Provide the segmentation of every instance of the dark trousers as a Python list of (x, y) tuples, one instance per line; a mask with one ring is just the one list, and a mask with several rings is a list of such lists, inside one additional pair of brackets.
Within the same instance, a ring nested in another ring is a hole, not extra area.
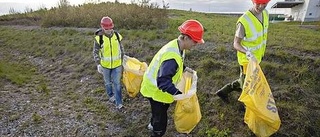
[(161, 102), (155, 101), (152, 98), (148, 98), (150, 102), (151, 106), (152, 117), (151, 118), (151, 125), (153, 126), (153, 130), (151, 136), (152, 137), (160, 137), (164, 135), (166, 131), (167, 123), (167, 111), (170, 105), (171, 104), (166, 104)]
[(233, 82), (227, 84), (225, 84), (230, 86), (228, 87), (231, 87), (229, 91), (228, 92), (228, 93), (234, 91), (240, 91), (238, 92), (242, 91), (243, 85), (245, 78), (246, 75), (243, 73), (243, 66), (240, 66), (240, 75), (238, 79), (233, 81)]

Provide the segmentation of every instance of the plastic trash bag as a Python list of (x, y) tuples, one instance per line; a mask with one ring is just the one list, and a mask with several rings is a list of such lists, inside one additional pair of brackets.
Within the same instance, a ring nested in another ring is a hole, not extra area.
[(279, 116), (277, 108), (271, 90), (267, 81), (259, 65), (255, 59), (250, 59), (249, 63), (247, 67), (247, 74), (244, 83), (243, 90), (238, 100), (244, 103), (246, 107), (246, 113), (245, 111), (244, 121), (253, 132), (256, 136), (265, 137), (269, 136), (276, 132), (280, 127), (281, 122)]
[(184, 94), (176, 95), (175, 94), (174, 99), (177, 100), (177, 101), (174, 114), (174, 120), (175, 126), (177, 131), (181, 133), (190, 133), (195, 127), (198, 123), (202, 117), (198, 100), (196, 93), (197, 81), (197, 75), (195, 71), (193, 71), (193, 74), (189, 72), (184, 72), (181, 80), (177, 85), (178, 89)]
[(135, 97), (140, 90), (140, 88), (144, 73), (146, 70), (148, 66), (145, 62), (140, 62), (138, 59), (124, 55), (123, 61), (123, 65), (124, 69), (123, 74), (122, 81), (125, 87), (127, 92), (130, 97)]

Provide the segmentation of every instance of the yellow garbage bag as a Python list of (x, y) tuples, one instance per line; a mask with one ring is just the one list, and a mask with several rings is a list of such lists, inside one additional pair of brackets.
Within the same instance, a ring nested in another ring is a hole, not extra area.
[(246, 113), (245, 111), (244, 121), (253, 132), (256, 135), (260, 137), (267, 137), (271, 135), (277, 131), (280, 127), (281, 122), (279, 117), (278, 110), (275, 103), (271, 90), (267, 81), (257, 61), (253, 58), (252, 60), (251, 58), (247, 67), (247, 74), (244, 83), (243, 90), (238, 100), (244, 103), (246, 107)]
[(184, 94), (176, 95), (175, 94), (174, 99), (177, 100), (177, 101), (174, 113), (174, 120), (175, 126), (177, 131), (181, 133), (190, 133), (195, 127), (198, 123), (202, 117), (198, 100), (196, 93), (197, 81), (197, 76), (195, 71), (193, 71), (193, 74), (188, 72), (184, 72), (183, 75), (182, 79), (177, 85), (178, 89)]
[(142, 81), (143, 75), (146, 70), (148, 66), (145, 62), (140, 62), (138, 59), (124, 55), (123, 61), (123, 65), (124, 69), (123, 74), (122, 81), (125, 87), (127, 92), (130, 97), (135, 97), (139, 91), (140, 90), (140, 86)]

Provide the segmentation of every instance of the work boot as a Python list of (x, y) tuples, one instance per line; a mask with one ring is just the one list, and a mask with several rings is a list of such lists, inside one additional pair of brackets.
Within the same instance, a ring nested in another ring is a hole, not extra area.
[(120, 104), (116, 106), (117, 111), (122, 113), (126, 113), (126, 111), (123, 105), (121, 104)]
[(223, 101), (228, 103), (229, 102), (228, 98), (228, 94), (233, 91), (232, 90), (231, 84), (228, 84), (226, 85), (217, 91), (215, 94), (219, 96)]
[(147, 127), (148, 130), (153, 130), (153, 127), (150, 122)]
[(236, 80), (232, 82), (231, 85), (231, 90), (238, 91), (236, 92), (241, 92), (242, 90), (241, 86), (240, 88), (240, 84), (239, 80)]
[(114, 103), (115, 103), (115, 96), (113, 96), (109, 98), (109, 102)]

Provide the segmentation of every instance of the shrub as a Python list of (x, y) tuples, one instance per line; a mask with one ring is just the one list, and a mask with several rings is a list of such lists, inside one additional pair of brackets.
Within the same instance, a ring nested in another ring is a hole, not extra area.
[(107, 3), (94, 4), (90, 3), (78, 6), (60, 6), (57, 8), (53, 8), (46, 13), (42, 21), (42, 26), (45, 27), (57, 26), (66, 27), (99, 27), (100, 19), (104, 16), (109, 16), (112, 18), (116, 28), (133, 29), (151, 29), (162, 28), (166, 25), (167, 21), (167, 11), (163, 9), (159, 9), (158, 7), (154, 6), (146, 6), (134, 4), (117, 3), (105, 2)]

